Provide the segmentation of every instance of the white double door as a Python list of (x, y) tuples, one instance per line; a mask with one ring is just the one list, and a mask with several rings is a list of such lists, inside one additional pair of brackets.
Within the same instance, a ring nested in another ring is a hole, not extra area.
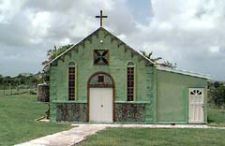
[(113, 89), (111, 88), (89, 88), (89, 120), (90, 122), (103, 123), (109, 123), (113, 122)]
[(204, 94), (205, 94), (204, 92), (204, 88), (190, 88), (189, 91), (189, 123), (204, 123)]

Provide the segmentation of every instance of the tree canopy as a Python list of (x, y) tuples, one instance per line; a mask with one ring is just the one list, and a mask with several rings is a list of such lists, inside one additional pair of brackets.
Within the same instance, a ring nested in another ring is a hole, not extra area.
[(42, 61), (42, 65), (46, 66), (44, 65), (46, 65), (62, 53), (66, 50), (73, 46), (73, 44), (67, 44), (69, 45), (59, 46), (58, 49), (55, 45), (53, 49), (48, 50), (47, 55), (48, 59), (43, 62)]
[(225, 106), (225, 86), (223, 82), (219, 82), (218, 81), (214, 82), (210, 82), (209, 85), (209, 102), (214, 104), (218, 106)]
[[(149, 53), (148, 53), (145, 51), (141, 51), (142, 55), (144, 56), (153, 62), (157, 62), (163, 58), (161, 57), (159, 57), (153, 58), (152, 54), (153, 56), (153, 52), (152, 51)], [(162, 63), (157, 63), (160, 65), (166, 67), (173, 68), (173, 69), (177, 67), (177, 65), (175, 62), (174, 64), (166, 60), (167, 61), (165, 61)]]

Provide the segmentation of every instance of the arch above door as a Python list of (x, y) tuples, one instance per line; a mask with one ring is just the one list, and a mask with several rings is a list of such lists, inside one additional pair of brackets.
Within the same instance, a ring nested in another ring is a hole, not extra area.
[(114, 88), (114, 81), (112, 77), (110, 77), (112, 76), (108, 74), (103, 72), (98, 72), (94, 74), (89, 78), (88, 83), (88, 88)]
[(102, 72), (97, 72), (90, 77), (88, 81), (88, 120), (89, 122), (100, 123), (112, 123), (114, 120), (114, 83), (113, 79), (109, 74)]

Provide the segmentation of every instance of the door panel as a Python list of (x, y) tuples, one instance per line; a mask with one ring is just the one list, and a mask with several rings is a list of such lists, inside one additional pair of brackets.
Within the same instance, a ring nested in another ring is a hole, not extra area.
[(204, 88), (190, 88), (189, 91), (189, 123), (204, 123)]
[(89, 101), (90, 99), (89, 109), (90, 121), (93, 122), (113, 122), (113, 89), (111, 88), (91, 88), (89, 89), (90, 97)]

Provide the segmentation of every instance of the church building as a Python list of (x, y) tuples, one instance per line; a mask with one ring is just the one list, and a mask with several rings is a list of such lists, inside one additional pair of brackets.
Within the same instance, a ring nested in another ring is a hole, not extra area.
[(207, 122), (206, 104), (207, 94), (207, 77), (203, 75), (188, 72), (165, 67), (152, 61), (133, 48), (129, 46), (103, 27), (102, 26), (102, 18), (107, 17), (100, 14), (100, 27), (84, 39), (68, 49), (49, 63), (49, 69), (50, 81), (49, 85), (50, 91), (50, 120), (54, 122), (68, 121), (76, 123), (142, 123), (185, 124), (200, 123), (202, 124)]

